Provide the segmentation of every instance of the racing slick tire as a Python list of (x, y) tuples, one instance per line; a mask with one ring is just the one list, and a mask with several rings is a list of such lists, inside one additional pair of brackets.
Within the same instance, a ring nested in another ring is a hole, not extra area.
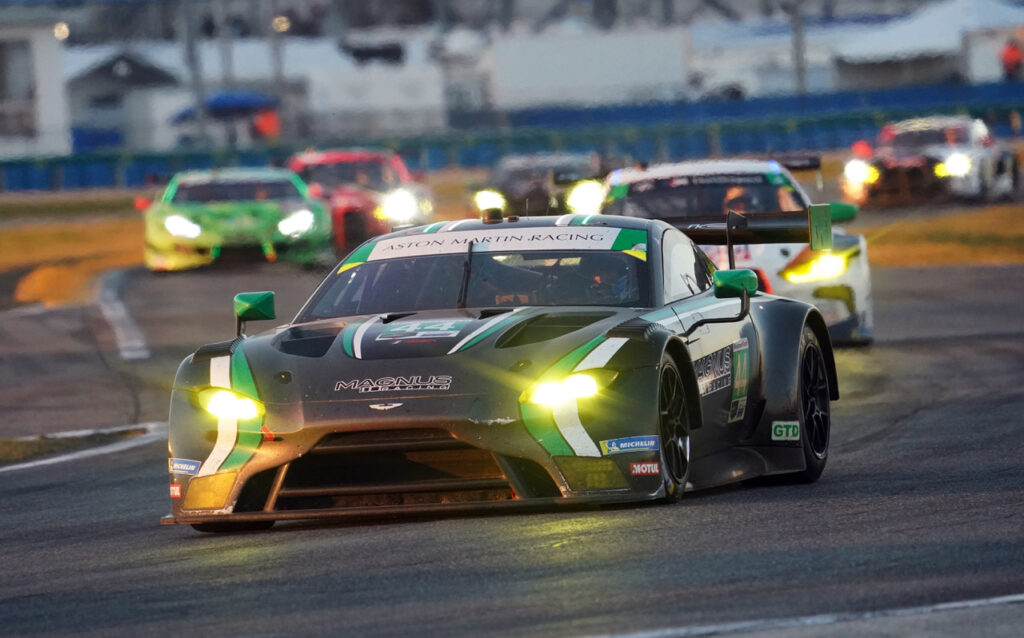
[(661, 468), (665, 495), (662, 500), (666, 502), (674, 502), (681, 498), (689, 479), (690, 470), (691, 446), (689, 415), (684, 384), (678, 368), (671, 356), (666, 353), (662, 359), (659, 374), (658, 396), (659, 404), (659, 433), (661, 441)]
[(805, 469), (790, 476), (798, 482), (811, 483), (817, 481), (824, 469), (828, 458), (831, 425), (830, 416), (830, 398), (828, 375), (824, 357), (818, 337), (810, 327), (805, 325), (801, 336), (798, 375), (799, 425), (804, 456), (806, 463)]
[(196, 531), (207, 533), (233, 533), (259, 531), (270, 529), (274, 525), (275, 521), (269, 521), (241, 522), (219, 522), (195, 523), (191, 525)]

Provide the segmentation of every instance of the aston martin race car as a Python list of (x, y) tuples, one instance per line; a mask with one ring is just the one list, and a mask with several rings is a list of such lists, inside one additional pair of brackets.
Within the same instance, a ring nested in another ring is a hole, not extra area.
[(220, 169), (179, 173), (172, 178), (160, 199), (153, 203), (144, 200), (136, 201), (136, 206), (145, 213), (145, 266), (154, 271), (184, 270), (207, 265), (230, 257), (274, 261), (279, 258), (309, 264), (335, 259), (331, 243), (331, 220), (320, 203), (310, 197), (306, 184), (294, 173), (282, 169)]
[(601, 180), (608, 171), (607, 163), (615, 160), (602, 160), (596, 153), (557, 153), (555, 154), (517, 155), (503, 157), (488, 176), (487, 185), (473, 192), (473, 201), (477, 210), (499, 209), (505, 216), (558, 215), (566, 213), (588, 214), (596, 212), (602, 202)]
[[(810, 198), (789, 170), (780, 161), (735, 159), (690, 161), (652, 166), (646, 170), (628, 169), (611, 173), (606, 181), (607, 202), (602, 212), (645, 218), (661, 219), (683, 228), (693, 223), (695, 218), (707, 217), (723, 219), (730, 209), (753, 218), (772, 211), (801, 210), (810, 205)], [(737, 265), (754, 270), (758, 276), (760, 290), (798, 299), (816, 306), (824, 317), (834, 343), (863, 344), (872, 342), (874, 329), (872, 291), (865, 236), (845, 232), (839, 227), (833, 229), (834, 249), (828, 252), (814, 252), (805, 241), (766, 245), (737, 245), (733, 253)], [(837, 203), (830, 208), (835, 216), (832, 221), (846, 221), (856, 216), (856, 206)], [(728, 256), (722, 246), (702, 246), (710, 258), (720, 267), (726, 267)], [(817, 166), (808, 158), (793, 158), (789, 163), (797, 170)]]
[(338, 150), (311, 151), (295, 155), (288, 160), (288, 167), (297, 173), (308, 183), (315, 194), (328, 202), (333, 222), (335, 243), (339, 253), (343, 254), (373, 236), (386, 233), (394, 229), (424, 224), (432, 219), (434, 208), (433, 192), (428, 186), (415, 180), (400, 156), (387, 150), (348, 149)]
[[(823, 316), (811, 305), (757, 291), (757, 276), (750, 270), (717, 270), (690, 238), (664, 222), (622, 217), (570, 216), (457, 221), (392, 233), (364, 243), (329, 275), (290, 322), (248, 337), (248, 322), (275, 317), (272, 291), (236, 295), (237, 337), (201, 347), (183, 361), (174, 380), (169, 417), (170, 524), (192, 524), (202, 531), (226, 531), (271, 525), (276, 520), (473, 511), (499, 507), (576, 505), (679, 498), (683, 492), (765, 475), (786, 474), (798, 481), (816, 481), (828, 460), (831, 402), (839, 397), (833, 355)], [(696, 224), (687, 230), (702, 242), (802, 240), (824, 249), (831, 238), (828, 206), (772, 216)]]
[(854, 144), (854, 157), (846, 163), (840, 182), (845, 198), (859, 204), (883, 205), (912, 203), (917, 201), (950, 198), (965, 200), (988, 200), (1011, 196), (1017, 191), (1019, 178), (1017, 159), (1011, 148), (999, 143), (982, 120), (963, 116), (937, 116), (907, 120), (888, 124), (881, 129), (875, 149), (866, 140)]

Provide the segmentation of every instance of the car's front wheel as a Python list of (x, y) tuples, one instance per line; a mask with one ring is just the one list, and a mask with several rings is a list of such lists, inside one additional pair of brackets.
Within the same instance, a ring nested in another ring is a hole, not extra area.
[(672, 358), (666, 354), (661, 363), (659, 377), (659, 429), (661, 441), (661, 470), (665, 488), (665, 501), (674, 501), (680, 499), (689, 478), (691, 453), (689, 413), (686, 401), (685, 387), (677, 366)]
[(828, 373), (821, 345), (814, 331), (808, 326), (804, 326), (800, 348), (798, 387), (800, 405), (799, 426), (806, 466), (795, 478), (808, 483), (816, 481), (823, 471), (827, 462), (830, 438), (830, 395)]

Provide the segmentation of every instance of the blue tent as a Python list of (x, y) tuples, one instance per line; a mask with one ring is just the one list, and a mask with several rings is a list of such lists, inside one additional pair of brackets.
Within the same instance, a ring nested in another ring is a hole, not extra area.
[[(279, 101), (277, 97), (253, 91), (222, 91), (207, 96), (205, 103), (206, 109), (209, 116), (216, 119), (227, 119), (235, 117), (251, 115), (261, 110), (278, 107)], [(195, 107), (188, 107), (175, 114), (171, 119), (171, 123), (176, 124), (191, 120), (195, 117)]]

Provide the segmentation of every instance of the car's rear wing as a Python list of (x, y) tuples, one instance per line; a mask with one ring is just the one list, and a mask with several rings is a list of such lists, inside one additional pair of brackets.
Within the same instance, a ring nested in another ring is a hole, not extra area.
[(738, 244), (788, 243), (809, 243), (811, 250), (830, 250), (832, 246), (832, 204), (817, 204), (802, 211), (789, 212), (759, 213), (747, 216), (730, 210), (725, 218), (720, 216), (661, 218), (679, 229), (698, 244), (711, 245), (727, 245), (729, 249), (729, 266), (734, 269), (733, 245)]

